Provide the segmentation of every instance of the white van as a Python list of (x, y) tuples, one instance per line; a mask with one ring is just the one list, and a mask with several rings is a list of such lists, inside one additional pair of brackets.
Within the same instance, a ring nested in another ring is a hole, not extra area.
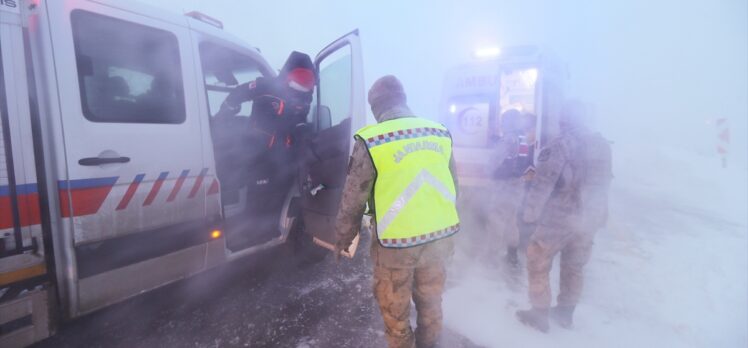
[[(242, 156), (250, 107), (245, 105), (237, 117), (213, 120), (225, 96), (234, 86), (262, 76), (272, 77), (276, 74), (257, 49), (224, 32), (219, 22), (197, 12), (179, 16), (130, 1), (100, 0), (0, 0), (0, 279), (0, 347), (26, 346), (51, 334), (55, 317), (69, 320), (143, 292), (292, 239), (303, 245), (314, 238), (333, 243), (332, 225), (342, 189), (353, 131), (365, 125), (365, 105), (360, 41), (356, 31), (346, 35), (322, 49), (315, 59), (319, 77), (308, 122), (297, 127), (304, 136), (296, 146), (294, 161), (271, 165), (261, 157)], [(273, 165), (296, 173), (291, 181), (276, 184), (273, 172), (265, 169)]]

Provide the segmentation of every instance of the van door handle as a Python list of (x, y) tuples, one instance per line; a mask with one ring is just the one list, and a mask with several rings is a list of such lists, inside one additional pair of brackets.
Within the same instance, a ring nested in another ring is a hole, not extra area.
[(108, 158), (92, 157), (87, 158), (83, 158), (78, 161), (79, 165), (88, 166), (93, 166), (106, 164), (123, 163), (128, 163), (131, 159), (128, 157), (123, 157)]

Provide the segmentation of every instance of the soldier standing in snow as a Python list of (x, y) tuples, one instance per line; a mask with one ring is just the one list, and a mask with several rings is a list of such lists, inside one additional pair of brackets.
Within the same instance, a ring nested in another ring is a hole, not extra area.
[[(518, 224), (531, 225), (534, 229), (527, 251), (527, 264), (531, 309), (518, 311), (516, 315), (520, 321), (543, 332), (547, 332), (549, 328), (548, 318), (550, 314), (563, 328), (571, 328), (574, 309), (580, 297), (583, 285), (583, 268), (589, 259), (595, 232), (606, 224), (607, 216), (608, 191), (612, 178), (611, 153), (609, 144), (600, 134), (590, 132), (584, 124), (585, 108), (579, 101), (568, 101), (563, 107), (560, 121), (561, 135), (544, 148), (538, 156), (536, 173), (529, 186), (518, 219)], [(561, 252), (560, 291), (557, 300), (557, 306), (551, 309), (551, 290), (549, 282), (549, 274), (555, 255)]]
[[(368, 200), (373, 216), (374, 233), (371, 250), (374, 267), (374, 290), (384, 321), (387, 340), (390, 347), (433, 347), (439, 338), (442, 326), (441, 298), (446, 278), (445, 261), (452, 255), (454, 247), (451, 236), (459, 230), (459, 220), (455, 206), (457, 184), (453, 175), (452, 144), (449, 132), (440, 124), (413, 116), (406, 103), (406, 96), (400, 82), (393, 76), (385, 76), (376, 81), (369, 92), (368, 99), (378, 124), (366, 127), (357, 132), (336, 224), (336, 256), (348, 248), (361, 227), (361, 220)], [(411, 298), (414, 302), (418, 315), (415, 336), (410, 325)]]

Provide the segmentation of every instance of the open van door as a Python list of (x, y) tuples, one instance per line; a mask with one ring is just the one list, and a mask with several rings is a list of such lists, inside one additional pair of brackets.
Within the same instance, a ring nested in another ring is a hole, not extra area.
[(334, 224), (345, 181), (347, 165), (352, 148), (353, 134), (366, 123), (362, 58), (359, 34), (356, 30), (335, 41), (322, 50), (315, 59), (318, 80), (311, 121), (313, 132), (303, 152), (304, 160), (301, 171), (301, 196), (303, 219), (306, 232), (320, 241), (334, 245), (335, 241)]

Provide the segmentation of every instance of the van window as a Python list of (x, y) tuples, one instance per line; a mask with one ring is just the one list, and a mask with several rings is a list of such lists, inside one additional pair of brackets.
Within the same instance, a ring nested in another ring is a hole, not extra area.
[[(248, 56), (207, 41), (200, 44), (200, 51), (210, 116), (213, 116), (217, 114), (222, 103), (228, 95), (237, 85), (252, 81), (263, 75), (257, 62)], [(251, 101), (243, 103), (238, 116), (249, 116), (251, 111), (252, 102)]]
[(178, 42), (176, 36), (170, 32), (80, 10), (74, 10), (71, 16), (83, 115), (89, 120), (97, 122), (136, 123), (182, 123), (185, 119), (185, 104)]
[(330, 122), (322, 121), (322, 128), (338, 125), (351, 116), (352, 66), (352, 56), (350, 46), (334, 51), (330, 56), (324, 58), (320, 67), (319, 76), (319, 84), (320, 104), (329, 108), (330, 112)]

